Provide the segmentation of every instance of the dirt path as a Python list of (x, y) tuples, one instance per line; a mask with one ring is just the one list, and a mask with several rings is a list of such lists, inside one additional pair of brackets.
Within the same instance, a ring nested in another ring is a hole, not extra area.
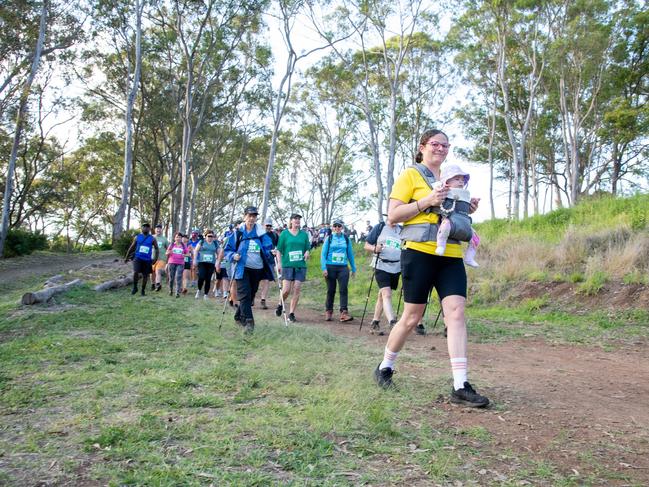
[[(463, 430), (477, 426), (486, 429), (493, 439), (490, 451), (481, 452), (482, 456), (489, 455), (491, 464), (499, 465), (501, 474), (513, 475), (518, 464), (509, 451), (559, 466), (563, 474), (573, 476), (577, 483), (593, 474), (595, 486), (600, 484), (598, 472), (607, 471), (611, 476), (602, 485), (649, 485), (649, 362), (646, 350), (639, 345), (610, 351), (582, 346), (554, 345), (536, 340), (513, 340), (502, 343), (470, 343), (470, 376), (480, 391), (492, 399), (492, 407), (482, 411), (458, 407), (449, 403), (447, 397), (431, 398), (431, 408), (446, 412), (446, 425)], [(440, 333), (423, 337), (412, 335), (400, 357), (395, 382), (403, 374), (419, 376), (429, 374), (442, 378), (450, 376), (445, 340)], [(376, 344), (377, 363), (381, 359), (387, 336), (370, 336), (367, 324), (359, 334), (359, 319), (347, 324), (323, 322), (321, 314), (301, 309), (298, 317), (303, 325), (324, 328), (337, 335)], [(427, 356), (426, 366), (415, 366), (408, 359), (408, 355)], [(367, 373), (370, 378), (373, 365), (369, 363)]]
[(105, 264), (110, 263), (118, 259), (117, 254), (112, 251), (106, 251), (102, 252), (94, 252), (75, 254), (64, 254), (48, 252), (37, 252), (31, 255), (8, 259), (0, 260), (0, 282), (9, 283), (35, 276), (41, 275), (50, 277), (56, 274), (65, 273), (71, 270), (75, 270), (90, 264)]

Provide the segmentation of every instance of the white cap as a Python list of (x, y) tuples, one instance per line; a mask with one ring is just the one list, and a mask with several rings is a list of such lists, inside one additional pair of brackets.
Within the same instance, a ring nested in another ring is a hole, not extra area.
[(446, 185), (447, 181), (452, 178), (459, 175), (464, 176), (464, 185), (466, 186), (470, 178), (470, 175), (462, 170), (457, 164), (447, 164), (442, 167), (440, 180), (442, 185)]

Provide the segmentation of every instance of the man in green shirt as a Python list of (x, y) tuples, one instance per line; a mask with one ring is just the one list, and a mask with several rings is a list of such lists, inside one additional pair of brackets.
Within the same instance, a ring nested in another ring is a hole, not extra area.
[(155, 238), (157, 241), (159, 251), (158, 254), (158, 259), (153, 267), (152, 289), (156, 291), (160, 291), (162, 284), (162, 272), (166, 273), (167, 259), (166, 251), (170, 244), (167, 238), (163, 234), (163, 229), (161, 224), (157, 224), (155, 227)]
[[(276, 257), (278, 260), (278, 269), (283, 281), (282, 289), (283, 301), (285, 304), (289, 294), (293, 293), (290, 303), (288, 319), (292, 322), (296, 322), (295, 312), (299, 299), (301, 284), (305, 281), (306, 277), (307, 266), (306, 261), (309, 257), (310, 243), (310, 239), (307, 233), (301, 230), (301, 220), (302, 216), (298, 214), (293, 214), (290, 218), (290, 222), (289, 227), (280, 234), (276, 249)], [(277, 307), (275, 311), (276, 316), (281, 316), (283, 309), (281, 302)]]

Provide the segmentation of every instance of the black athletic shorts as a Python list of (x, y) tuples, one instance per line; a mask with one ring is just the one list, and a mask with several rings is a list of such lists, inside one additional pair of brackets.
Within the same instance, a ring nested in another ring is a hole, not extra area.
[(467, 279), (463, 258), (456, 258), (440, 256), (429, 254), (411, 249), (404, 249), (401, 256), (401, 265), (403, 280), (403, 288), (404, 302), (415, 304), (426, 304), (431, 288), (435, 288), (440, 300), (451, 295), (467, 296)]
[(390, 287), (392, 290), (396, 290), (398, 286), (400, 275), (400, 273), (389, 273), (380, 269), (376, 269), (375, 274), (376, 281), (380, 289), (381, 288)]
[(182, 269), (187, 270), (191, 270), (191, 262), (184, 262), (184, 268)]
[(152, 273), (152, 262), (139, 259), (135, 258), (133, 261), (133, 272), (139, 273), (147, 275)]
[(219, 280), (223, 279), (227, 279), (229, 278), (227, 270), (228, 263), (224, 262), (221, 265), (220, 271), (217, 274), (217, 279)]

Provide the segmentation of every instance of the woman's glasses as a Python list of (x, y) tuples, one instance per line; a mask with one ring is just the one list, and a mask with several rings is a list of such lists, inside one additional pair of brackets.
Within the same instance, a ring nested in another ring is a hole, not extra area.
[(429, 142), (425, 145), (429, 145), (435, 150), (440, 150), (448, 151), (451, 145), (437, 142)]

